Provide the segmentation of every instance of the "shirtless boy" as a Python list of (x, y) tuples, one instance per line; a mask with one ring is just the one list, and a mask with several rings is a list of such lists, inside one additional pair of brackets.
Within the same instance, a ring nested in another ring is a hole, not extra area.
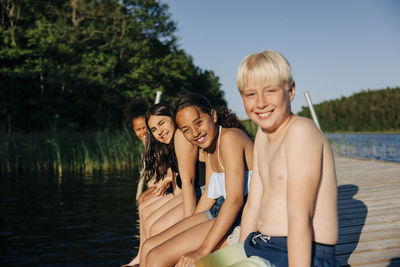
[[(247, 56), (240, 64), (237, 75), (237, 85), (242, 97), (247, 115), (258, 127), (254, 147), (254, 168), (247, 202), (242, 216), (240, 240), (245, 242), (229, 247), (214, 253), (219, 254), (218, 266), (339, 266), (335, 259), (334, 246), (337, 240), (338, 232), (337, 201), (337, 186), (333, 154), (327, 140), (311, 120), (294, 115), (291, 111), (291, 103), (295, 94), (295, 84), (293, 80), (289, 63), (281, 54), (269, 50)], [(213, 266), (215, 262), (212, 254), (197, 262), (195, 266)], [(225, 256), (233, 253), (234, 257)]]

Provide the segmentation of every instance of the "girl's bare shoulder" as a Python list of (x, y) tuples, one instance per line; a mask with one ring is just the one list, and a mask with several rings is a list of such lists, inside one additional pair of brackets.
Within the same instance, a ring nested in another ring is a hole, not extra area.
[(181, 130), (179, 129), (178, 128), (175, 132), (174, 137), (174, 143), (175, 147), (185, 146), (191, 148), (189, 147), (195, 146), (189, 142), (184, 136)]
[(221, 133), (221, 142), (239, 142), (243, 143), (252, 142), (252, 141), (248, 135), (240, 129), (238, 128), (223, 128), (222, 132)]
[(177, 128), (174, 134), (174, 141), (181, 140), (184, 138), (185, 138), (182, 132), (179, 128)]

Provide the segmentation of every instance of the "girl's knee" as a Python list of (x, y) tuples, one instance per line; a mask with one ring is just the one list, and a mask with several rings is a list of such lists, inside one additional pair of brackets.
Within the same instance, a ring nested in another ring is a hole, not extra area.
[(157, 248), (155, 248), (148, 252), (146, 259), (146, 266), (156, 267), (161, 266), (162, 266), (162, 262), (160, 258), (157, 258), (160, 256), (158, 252), (157, 253)]
[(142, 217), (142, 218), (146, 220), (153, 212), (153, 209), (150, 204), (149, 206), (147, 206), (143, 208), (141, 213)]
[(154, 236), (151, 233), (151, 228), (153, 227), (154, 221), (152, 218), (153, 217), (149, 217), (145, 219), (144, 220), (144, 224), (143, 222), (144, 230), (144, 231), (147, 237), (149, 237)]
[(138, 202), (138, 208), (139, 212), (143, 212), (143, 211), (146, 207), (146, 205), (147, 207), (146, 202), (140, 202), (142, 203)]
[(139, 206), (143, 203), (145, 195), (144, 193), (141, 193), (138, 198), (137, 201)]
[(142, 244), (140, 257), (143, 259), (145, 259), (150, 251), (151, 251), (154, 246), (154, 245), (151, 239), (146, 239), (148, 240), (145, 240), (143, 244)]
[(154, 236), (158, 234), (164, 230), (164, 225), (158, 221), (155, 222), (151, 225), (149, 234), (150, 236)]

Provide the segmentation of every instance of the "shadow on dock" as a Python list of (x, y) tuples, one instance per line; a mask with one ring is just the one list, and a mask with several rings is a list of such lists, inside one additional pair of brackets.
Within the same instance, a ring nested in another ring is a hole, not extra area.
[(352, 184), (338, 185), (338, 209), (339, 231), (339, 236), (336, 248), (336, 257), (339, 263), (343, 266), (350, 266), (348, 262), (349, 258), (358, 245), (363, 226), (364, 226), (368, 211), (367, 207), (363, 201), (354, 198), (358, 191), (358, 186)]
[(400, 257), (395, 258), (391, 259), (390, 264), (386, 267), (396, 267), (400, 266)]

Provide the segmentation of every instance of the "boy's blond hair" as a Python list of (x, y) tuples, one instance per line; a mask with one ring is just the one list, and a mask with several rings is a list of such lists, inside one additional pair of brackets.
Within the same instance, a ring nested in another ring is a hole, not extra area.
[(277, 52), (270, 50), (264, 50), (264, 51), (256, 53), (251, 54), (244, 58), (240, 64), (237, 73), (236, 81), (239, 91), (242, 92), (247, 84), (247, 79), (251, 78), (254, 81), (258, 84), (267, 84), (279, 86), (282, 85), (288, 90), (291, 86), (293, 82), (293, 79), (290, 65), (286, 59), (283, 55)]

